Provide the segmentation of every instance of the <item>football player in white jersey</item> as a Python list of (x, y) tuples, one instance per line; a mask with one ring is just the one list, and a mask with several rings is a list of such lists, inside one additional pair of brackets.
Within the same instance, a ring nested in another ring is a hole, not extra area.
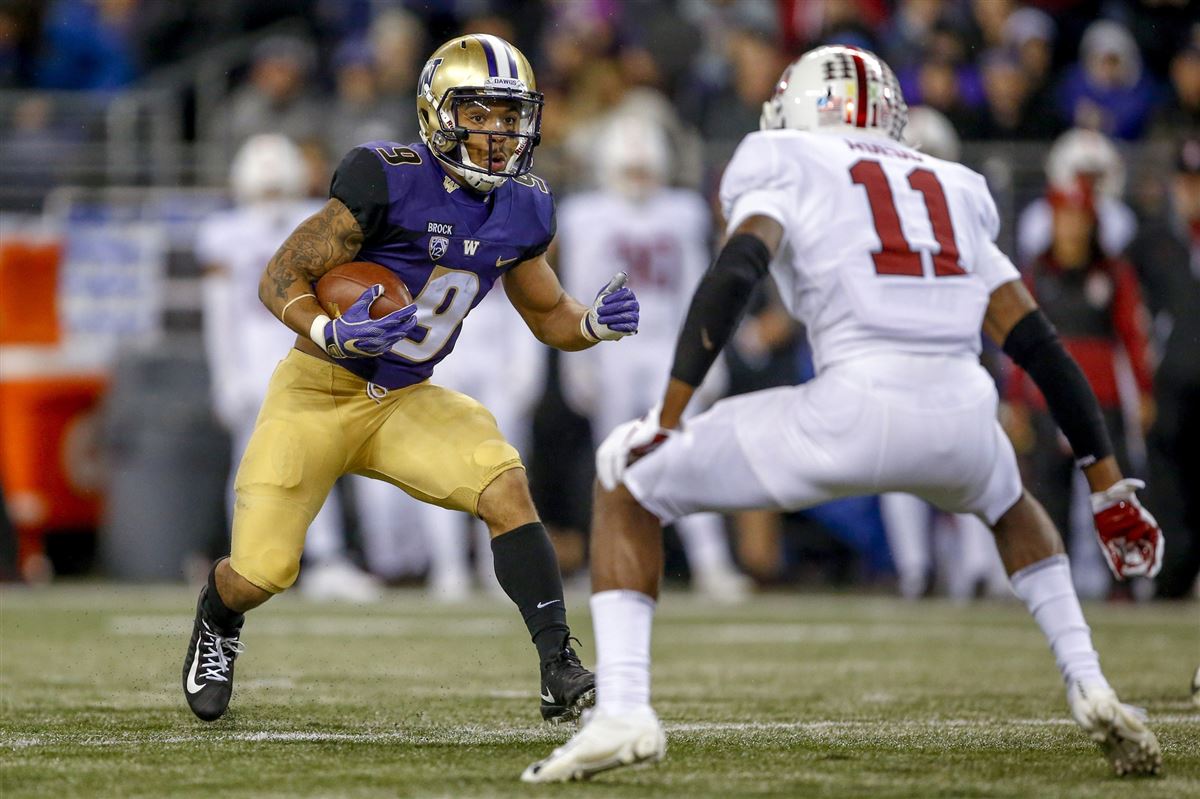
[[(666, 737), (649, 701), (650, 631), (661, 571), (660, 525), (697, 510), (807, 507), (836, 497), (895, 491), (914, 494), (947, 511), (976, 513), (992, 529), (1012, 585), (1046, 636), (1062, 674), (1072, 715), (1120, 773), (1156, 774), (1162, 764), (1158, 742), (1136, 710), (1120, 702), (1105, 678), (1070, 578), (1061, 538), (1041, 506), (1022, 488), (1012, 447), (996, 421), (998, 393), (979, 361), (981, 327), (1038, 383), (1087, 476), (1100, 541), (1117, 576), (1153, 575), (1161, 565), (1162, 533), (1135, 496), (1140, 482), (1121, 477), (1092, 390), (994, 241), (1000, 221), (982, 176), (962, 166), (925, 155), (900, 143), (907, 111), (893, 72), (878, 57), (854, 47), (829, 46), (811, 51), (787, 68), (763, 111), (760, 131), (746, 136), (725, 172), (720, 190), (730, 237), (693, 297), (662, 401), (643, 418), (619, 426), (597, 451), (598, 484), (593, 530), (591, 609), (597, 642), (597, 706), (589, 722), (567, 743), (525, 770), (522, 779), (533, 783), (579, 779), (609, 768), (663, 758)], [(753, 286), (770, 272), (788, 309), (808, 330), (818, 376), (808, 383), (733, 397), (682, 424), (683, 409), (731, 334)]]
[[(567, 292), (585, 291), (617, 263), (637, 288), (645, 319), (635, 340), (616, 357), (595, 347), (561, 363), (565, 398), (576, 411), (589, 418), (597, 443), (617, 425), (651, 406), (666, 384), (661, 365), (670, 355), (691, 294), (709, 264), (710, 211), (703, 197), (694, 191), (667, 187), (670, 157), (666, 133), (656, 121), (627, 111), (610, 120), (600, 136), (598, 190), (576, 194), (559, 204), (559, 273)], [(699, 513), (675, 521), (696, 590), (719, 601), (737, 601), (749, 594), (750, 580), (735, 567), (726, 541), (723, 518), (717, 513)], [(707, 377), (697, 405), (709, 405), (724, 390), (725, 376), (715, 368)]]
[[(305, 197), (307, 168), (301, 150), (289, 139), (279, 134), (262, 134), (247, 139), (231, 164), (230, 183), (237, 207), (208, 218), (197, 231), (195, 255), (206, 270), (203, 285), (204, 336), (216, 415), (233, 437), (233, 467), (229, 480), (229, 514), (233, 512), (233, 475), (251, 436), (273, 370), (294, 343), (294, 337), (257, 299), (262, 266), (297, 225), (321, 207)], [(309, 528), (306, 540), (306, 555), (311, 562), (300, 585), (301, 592), (313, 599), (338, 599), (365, 602), (381, 597), (378, 581), (349, 562), (345, 550), (341, 507), (335, 494), (331, 494)]]

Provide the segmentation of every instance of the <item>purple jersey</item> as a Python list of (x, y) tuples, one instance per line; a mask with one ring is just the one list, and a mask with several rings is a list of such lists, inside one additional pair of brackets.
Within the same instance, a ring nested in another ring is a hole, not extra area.
[[(423, 143), (408, 145), (376, 141), (358, 146), (345, 157), (333, 177), (330, 195), (344, 203), (357, 219), (365, 238), (357, 259), (378, 263), (395, 272), (415, 296), (418, 324), (412, 335), (378, 358), (344, 359), (337, 363), (369, 381), (390, 390), (429, 379), (435, 367), (453, 349), (464, 319), (506, 271), (545, 252), (555, 232), (554, 200), (543, 180), (531, 175), (510, 179), (486, 196), (457, 184), (440, 166)], [(514, 330), (512, 335), (528, 335), (528, 331)]]

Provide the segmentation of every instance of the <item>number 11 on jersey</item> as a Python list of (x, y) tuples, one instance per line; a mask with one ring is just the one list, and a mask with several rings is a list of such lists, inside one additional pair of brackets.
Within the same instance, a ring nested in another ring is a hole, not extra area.
[[(921, 253), (914, 250), (904, 236), (890, 186), (880, 163), (872, 160), (860, 160), (851, 167), (850, 174), (853, 182), (865, 188), (881, 249), (872, 253), (877, 275), (924, 277)], [(959, 264), (959, 255), (945, 193), (936, 173), (924, 168), (917, 168), (908, 173), (907, 178), (910, 187), (922, 193), (934, 236), (939, 246), (937, 253), (931, 253), (935, 277), (949, 277), (967, 274)]]

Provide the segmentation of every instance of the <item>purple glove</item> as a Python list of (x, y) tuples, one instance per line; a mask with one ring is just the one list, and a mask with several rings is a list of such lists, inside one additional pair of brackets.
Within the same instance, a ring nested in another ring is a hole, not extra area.
[(601, 340), (615, 340), (637, 333), (639, 319), (639, 304), (633, 292), (624, 285), (627, 279), (626, 273), (620, 271), (597, 296), (591, 307), (581, 320), (581, 331), (585, 338), (593, 342)]
[(375, 284), (369, 288), (339, 317), (325, 323), (322, 333), (326, 350), (333, 358), (376, 357), (390, 350), (394, 344), (406, 338), (417, 325), (416, 315), (417, 305), (411, 304), (378, 319), (371, 319), (369, 315), (371, 305), (384, 291), (382, 284)]

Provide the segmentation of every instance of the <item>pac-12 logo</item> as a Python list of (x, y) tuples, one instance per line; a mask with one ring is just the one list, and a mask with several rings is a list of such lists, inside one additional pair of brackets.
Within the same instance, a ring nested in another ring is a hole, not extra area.
[(429, 253), (432, 260), (438, 260), (445, 255), (448, 250), (449, 245), (449, 241), (446, 237), (440, 236), (431, 236), (429, 243)]

